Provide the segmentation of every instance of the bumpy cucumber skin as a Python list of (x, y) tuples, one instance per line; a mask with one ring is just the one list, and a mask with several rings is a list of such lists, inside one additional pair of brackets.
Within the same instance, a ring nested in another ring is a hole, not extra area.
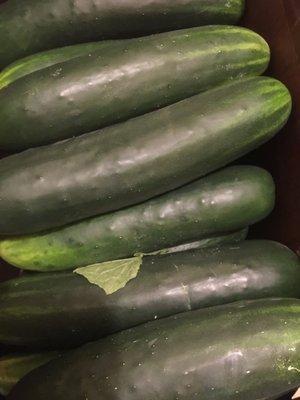
[(47, 363), (55, 358), (59, 357), (59, 352), (46, 352), (44, 353), (12, 354), (0, 358), (0, 395), (4, 396), (8, 395), (13, 387), (26, 375), (33, 370)]
[(104, 41), (100, 42), (94, 42), (70, 46), (50, 50), (29, 56), (13, 63), (3, 70), (0, 74), (0, 89), (29, 74), (66, 61), (85, 55), (89, 56), (93, 51), (105, 49), (108, 46), (114, 45), (117, 41)]
[(235, 24), (240, 18), (244, 10), (244, 0), (158, 0), (154, 1), (144, 0), (54, 0), (10, 0), (5, 4), (1, 5), (0, 12), (0, 69), (17, 59), (45, 50), (67, 45), (110, 38), (129, 37), (196, 26), (212, 24)]
[(267, 68), (270, 55), (268, 44), (257, 34), (244, 28), (228, 26), (209, 26), (177, 31), (118, 43), (95, 52), (90, 56), (83, 56), (33, 73), (0, 90), (0, 148), (12, 151), (54, 142), (98, 129), (154, 110), (191, 96), (235, 77), (259, 75)]
[(273, 180), (268, 172), (260, 168), (249, 166), (233, 166), (217, 172), (192, 183), (179, 189), (135, 206), (124, 209), (117, 212), (96, 217), (56, 230), (37, 235), (12, 238), (8, 238), (0, 242), (0, 256), (11, 264), (24, 269), (48, 272), (46, 271), (64, 270), (110, 260), (125, 258), (132, 256), (137, 253), (147, 253), (223, 233), (234, 231), (255, 223), (268, 215), (274, 207), (275, 195), (275, 188)]
[(115, 332), (129, 328), (149, 321), (163, 318), (178, 313), (205, 307), (228, 303), (239, 300), (273, 297), (298, 297), (300, 293), (299, 288), (300, 266), (298, 257), (291, 251), (278, 243), (267, 241), (246, 241), (239, 244), (229, 244), (216, 248), (192, 250), (161, 256), (144, 256), (140, 271), (135, 279), (129, 281), (125, 287), (109, 296), (97, 286), (90, 283), (84, 278), (74, 273), (62, 273), (32, 274), (0, 284), (0, 343), (33, 348), (67, 348), (77, 346)]
[(52, 145), (31, 150), (0, 160), (0, 196), (1, 200), (0, 215), (0, 234), (22, 234), (38, 232), (142, 202), (148, 199), (181, 186), (227, 164), (272, 138), (286, 122), (291, 110), (291, 97), (286, 87), (275, 79), (263, 77), (254, 77), (219, 87), (157, 111), (99, 131)]
[(300, 300), (286, 299), (265, 299), (253, 301), (236, 303), (189, 312), (150, 323), (118, 333), (70, 352), (58, 360), (53, 361), (28, 375), (13, 391), (8, 400), (64, 400), (68, 397), (73, 400), (80, 400), (86, 398), (90, 400), (173, 400), (177, 398), (185, 400), (195, 399), (210, 400), (241, 400), (268, 399), (284, 393), (300, 385)]

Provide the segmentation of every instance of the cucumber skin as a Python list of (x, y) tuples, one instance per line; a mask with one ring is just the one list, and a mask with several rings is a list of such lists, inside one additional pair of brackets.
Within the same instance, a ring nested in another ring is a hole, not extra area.
[(46, 51), (26, 57), (11, 64), (0, 73), (0, 90), (6, 86), (27, 75), (46, 68), (81, 56), (91, 54), (92, 52), (104, 49), (108, 46), (114, 45), (117, 41), (103, 41), (101, 42), (94, 42), (81, 44), (59, 48)]
[(25, 269), (44, 272), (71, 269), (105, 261), (130, 257), (137, 253), (147, 253), (223, 233), (234, 231), (253, 224), (264, 218), (273, 210), (275, 199), (275, 188), (273, 180), (268, 172), (260, 168), (249, 166), (233, 166), (217, 172), (192, 183), (177, 190), (153, 199), (141, 204), (112, 213), (92, 218), (45, 234), (3, 239), (0, 243), (0, 254), (2, 258), (12, 265)]
[(249, 230), (249, 226), (245, 228), (235, 232), (229, 233), (219, 236), (214, 236), (200, 240), (188, 243), (186, 243), (173, 247), (166, 248), (150, 253), (144, 254), (148, 256), (155, 255), (160, 255), (169, 254), (198, 249), (205, 248), (215, 247), (227, 244), (239, 243), (247, 238)]
[(257, 34), (247, 29), (228, 26), (210, 26), (177, 31), (118, 43), (95, 52), (90, 56), (82, 56), (31, 74), (0, 90), (0, 146), (3, 150), (14, 151), (51, 143), (95, 130), (154, 110), (191, 96), (236, 77), (259, 75), (264, 72), (268, 65), (270, 57), (270, 51), (266, 42)]
[(0, 12), (0, 69), (18, 59), (45, 50), (73, 44), (110, 38), (129, 37), (145, 34), (211, 24), (235, 24), (240, 18), (244, 10), (244, 0), (171, 0), (167, 1), (161, 0), (150, 3), (148, 0), (121, 0), (115, 1), (87, 0), (45, 0), (41, 1), (37, 0), (10, 0), (5, 4), (1, 5)]
[(47, 363), (55, 358), (59, 357), (59, 352), (48, 352), (45, 353), (11, 354), (0, 358), (0, 395), (4, 396), (8, 395), (14, 386), (26, 375), (33, 370)]
[(50, 229), (96, 215), (103, 214), (136, 204), (181, 186), (225, 165), (252, 150), (273, 137), (285, 123), (291, 111), (291, 97), (285, 86), (271, 78), (257, 77), (243, 80), (219, 87), (199, 95), (146, 115), (106, 129), (52, 145), (31, 150), (0, 160), (0, 196), (1, 200), (0, 217), (0, 233), (14, 235), (26, 234)]
[(178, 398), (184, 400), (196, 399), (207, 400), (241, 400), (268, 399), (284, 393), (300, 385), (300, 300), (288, 299), (263, 299), (254, 301), (236, 303), (189, 312), (150, 323), (113, 335), (70, 352), (58, 360), (53, 361), (28, 375), (20, 384), (16, 386), (8, 400), (65, 400), (67, 395), (71, 400), (80, 400), (86, 398), (90, 400), (172, 400)]
[(298, 284), (300, 276), (300, 266), (298, 257), (287, 248), (275, 242), (265, 241), (246, 241), (239, 244), (229, 244), (214, 248), (193, 250), (161, 256), (144, 256), (140, 271), (135, 279), (131, 280), (124, 288), (108, 296), (102, 289), (75, 273), (63, 273), (31, 274), (0, 284), (0, 342), (6, 345), (23, 346), (33, 349), (53, 349), (74, 347), (99, 338), (149, 321), (192, 310), (242, 300), (269, 297), (299, 297), (300, 293)]

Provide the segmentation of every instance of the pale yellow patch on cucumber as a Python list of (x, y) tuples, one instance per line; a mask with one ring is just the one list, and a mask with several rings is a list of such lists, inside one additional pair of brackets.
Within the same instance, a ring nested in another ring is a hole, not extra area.
[(117, 260), (95, 264), (89, 266), (76, 269), (74, 273), (81, 275), (85, 278), (91, 283), (96, 285), (104, 290), (108, 296), (109, 295), (112, 294), (125, 287), (128, 282), (137, 277), (140, 267), (142, 263), (142, 255), (139, 255), (132, 258)]

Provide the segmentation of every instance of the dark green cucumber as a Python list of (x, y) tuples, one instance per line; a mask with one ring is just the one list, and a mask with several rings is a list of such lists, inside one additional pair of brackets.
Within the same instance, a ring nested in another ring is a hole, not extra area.
[(145, 0), (64, 0), (9, 0), (0, 7), (0, 69), (19, 58), (45, 50), (67, 45), (110, 38), (129, 37), (138, 36), (158, 32), (211, 24), (235, 24), (240, 18), (244, 9), (244, 0), (157, 0), (153, 1)]
[(300, 385), (300, 300), (288, 299), (264, 299), (236, 303), (188, 312), (150, 323), (121, 332), (74, 350), (27, 375), (13, 390), (7, 400), (65, 400), (66, 398), (74, 400), (172, 400), (176, 399), (189, 400), (193, 399), (210, 400), (240, 400), (269, 399), (284, 393)]
[(45, 364), (51, 360), (59, 356), (59, 352), (48, 352), (44, 353), (37, 353), (11, 354), (0, 358), (0, 395), (4, 396), (8, 395), (13, 387), (26, 375), (33, 370)]
[(172, 32), (126, 41), (118, 41), (89, 55), (85, 55), (35, 72), (20, 79), (0, 90), (0, 148), (7, 150), (17, 150), (49, 143), (95, 130), (145, 113), (181, 100), (236, 77), (259, 75), (266, 69), (270, 56), (268, 44), (257, 34), (244, 28), (228, 26), (209, 26)]
[(44, 348), (67, 348), (77, 346), (115, 332), (129, 328), (149, 321), (166, 317), (177, 313), (240, 300), (270, 297), (299, 297), (300, 262), (297, 256), (287, 248), (277, 243), (268, 241), (246, 241), (239, 244), (229, 244), (214, 248), (193, 250), (178, 253), (156, 256), (145, 256), (137, 276), (128, 282), (125, 287), (108, 296), (101, 287), (90, 283), (87, 279), (75, 273), (63, 273), (31, 274), (0, 284), (0, 344), (22, 346), (38, 349)]
[(112, 213), (96, 217), (57, 230), (36, 235), (5, 239), (0, 242), (0, 256), (11, 264), (24, 269), (44, 271), (64, 270), (110, 260), (126, 258), (138, 253), (147, 253), (219, 234), (237, 230), (261, 220), (272, 211), (274, 204), (275, 191), (273, 179), (268, 172), (260, 168), (248, 166), (233, 166), (217, 172), (192, 183), (179, 189), (135, 206)]
[(182, 244), (177, 246), (158, 250), (151, 253), (147, 253), (146, 255), (157, 255), (170, 254), (185, 251), (204, 248), (215, 247), (226, 244), (238, 243), (246, 239), (248, 234), (249, 228), (247, 227), (235, 232), (225, 234), (218, 236), (214, 236), (196, 241)]
[(211, 90), (165, 108), (94, 133), (89, 134), (55, 144), (31, 150), (0, 160), (0, 196), (1, 200), (0, 215), (0, 234), (23, 234), (36, 232), (56, 227), (92, 216), (105, 213), (138, 203), (183, 185), (225, 165), (257, 147), (274, 136), (286, 122), (291, 110), (291, 97), (286, 87), (275, 79), (263, 77), (256, 77), (237, 81)]
[(46, 68), (72, 59), (86, 54), (87, 56), (96, 50), (104, 49), (105, 47), (110, 46), (116, 43), (115, 41), (103, 41), (101, 42), (94, 42), (70, 46), (50, 50), (46, 51), (26, 57), (11, 64), (0, 73), (0, 89), (12, 83), (18, 79), (22, 78), (32, 73)]

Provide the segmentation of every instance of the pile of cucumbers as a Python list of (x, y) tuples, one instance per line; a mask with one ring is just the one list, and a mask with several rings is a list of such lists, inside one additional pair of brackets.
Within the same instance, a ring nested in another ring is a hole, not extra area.
[(270, 47), (260, 35), (236, 25), (244, 13), (245, 0), (8, 0), (0, 6), (0, 149), (8, 155), (0, 160), (0, 258), (23, 271), (20, 277), (0, 283), (0, 341), (5, 353), (0, 359), (0, 393), (13, 400), (274, 400), (300, 386), (300, 264), (298, 256), (282, 244), (266, 240), (246, 240), (249, 228), (269, 215), (275, 206), (276, 191), (273, 177), (260, 167), (239, 164), (237, 160), (274, 137), (286, 123), (291, 112), (292, 102), (289, 90), (278, 80), (263, 75), (270, 61)]

